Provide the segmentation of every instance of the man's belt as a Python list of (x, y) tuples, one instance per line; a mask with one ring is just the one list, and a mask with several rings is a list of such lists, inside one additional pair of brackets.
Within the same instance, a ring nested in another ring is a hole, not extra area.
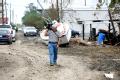
[(59, 42), (53, 42), (49, 41), (49, 43), (53, 44), (57, 44)]

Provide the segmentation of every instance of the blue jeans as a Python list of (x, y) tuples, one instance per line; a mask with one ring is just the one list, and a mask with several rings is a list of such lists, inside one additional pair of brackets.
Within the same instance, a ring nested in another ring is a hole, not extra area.
[(49, 52), (50, 64), (56, 64), (58, 51), (57, 44), (58, 43), (49, 43), (48, 46)]

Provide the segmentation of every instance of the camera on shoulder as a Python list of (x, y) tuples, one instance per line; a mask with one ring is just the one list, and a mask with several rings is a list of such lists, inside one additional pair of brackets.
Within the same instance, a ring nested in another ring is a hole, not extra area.
[(48, 23), (46, 28), (49, 30), (53, 29), (52, 28), (52, 23)]

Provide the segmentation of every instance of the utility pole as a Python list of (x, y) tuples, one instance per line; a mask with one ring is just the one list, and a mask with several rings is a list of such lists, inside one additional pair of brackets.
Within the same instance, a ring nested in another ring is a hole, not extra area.
[(4, 24), (4, 0), (2, 0), (2, 24)]
[(62, 1), (64, 0), (61, 0), (61, 6), (60, 17), (60, 21), (62, 21), (62, 12), (63, 14), (62, 9)]
[(113, 28), (112, 27), (113, 31), (114, 36), (116, 36), (115, 26), (114, 25), (111, 13), (109, 8), (108, 7), (108, 12), (111, 24)]
[(14, 24), (14, 8), (12, 11), (12, 21)]
[(6, 0), (5, 1), (5, 6), (6, 16), (6, 20), (5, 18), (6, 25), (8, 23), (7, 12), (7, 5)]
[[(109, 10), (108, 0), (106, 0), (106, 5), (108, 9), (108, 12), (111, 24), (113, 31), (114, 36), (116, 36), (116, 33), (114, 23), (112, 17), (112, 15), (110, 9)], [(118, 0), (116, 0), (116, 1), (117, 1)]]
[(86, 5), (86, 0), (85, 1), (85, 7)]
[(11, 22), (11, 2), (10, 4), (10, 24)]
[(58, 22), (60, 21), (59, 9), (59, 2), (60, 1), (56, 0), (56, 6), (57, 10)]

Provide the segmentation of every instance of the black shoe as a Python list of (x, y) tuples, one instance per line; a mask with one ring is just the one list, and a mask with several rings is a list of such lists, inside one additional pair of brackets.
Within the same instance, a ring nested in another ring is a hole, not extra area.
[(54, 65), (57, 65), (57, 63), (54, 63)]
[(54, 64), (50, 64), (50, 66), (54, 66)]

